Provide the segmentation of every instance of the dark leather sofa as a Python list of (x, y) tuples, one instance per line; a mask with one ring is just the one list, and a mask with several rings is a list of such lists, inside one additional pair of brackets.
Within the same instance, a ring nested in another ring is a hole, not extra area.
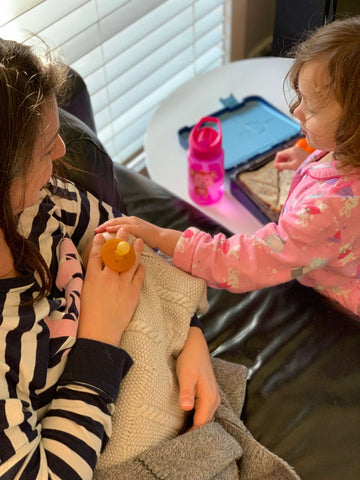
[[(201, 318), (211, 354), (233, 362), (240, 362), (248, 367), (248, 384), (243, 420), (257, 440), (292, 465), (303, 480), (360, 480), (360, 319), (344, 311), (312, 290), (294, 281), (286, 284), (243, 294), (233, 294), (212, 289), (208, 290), (210, 310)], [(211, 233), (225, 230), (197, 210), (145, 177), (119, 165), (114, 165), (97, 138), (89, 99), (85, 84), (77, 75), (73, 73), (72, 94), (61, 114), (62, 133), (75, 169), (66, 169), (64, 173), (102, 199), (131, 215), (136, 215), (161, 226), (183, 230), (192, 224)], [(77, 115), (81, 121), (67, 112)]]

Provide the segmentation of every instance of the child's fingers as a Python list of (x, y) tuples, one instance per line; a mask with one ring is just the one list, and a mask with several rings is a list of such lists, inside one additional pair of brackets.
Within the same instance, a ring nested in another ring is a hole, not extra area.
[(110, 231), (107, 229), (101, 233), (106, 241), (109, 240), (113, 238), (118, 238), (122, 240), (128, 241), (129, 236), (129, 232), (127, 228), (120, 227), (114, 227), (113, 231)]
[(106, 232), (112, 233), (116, 232), (115, 233), (119, 230), (119, 226), (117, 225), (112, 225), (114, 226), (108, 225), (110, 226), (106, 226), (105, 231), (106, 229)]
[(98, 226), (95, 230), (96, 233), (105, 231), (107, 228), (108, 227), (115, 227), (119, 228), (122, 225), (127, 222), (128, 217), (124, 216), (120, 217), (118, 217), (110, 219), (106, 221), (102, 224)]
[(121, 227), (117, 229), (116, 232), (115, 238), (120, 238), (120, 239), (128, 241), (129, 235), (129, 230), (125, 227)]

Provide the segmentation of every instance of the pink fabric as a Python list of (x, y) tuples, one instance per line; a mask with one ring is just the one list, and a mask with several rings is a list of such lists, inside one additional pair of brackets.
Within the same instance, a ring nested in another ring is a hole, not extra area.
[(61, 302), (62, 311), (54, 310), (50, 315), (46, 317), (46, 322), (49, 329), (50, 338), (71, 337), (75, 342), (78, 326), (78, 320), (80, 308), (80, 298), (83, 282), (83, 275), (82, 268), (78, 252), (71, 238), (65, 237), (60, 244), (59, 249), (59, 265), (55, 281), (56, 286), (63, 294), (63, 298), (59, 299)]
[(295, 174), (287, 201), (277, 224), (269, 223), (252, 235), (237, 234), (229, 238), (220, 233), (213, 238), (209, 235), (194, 228), (187, 229), (177, 243), (173, 259), (173, 263), (178, 267), (206, 280), (213, 288), (222, 288), (235, 292), (244, 292), (282, 283), (296, 278), (303, 284), (312, 287), (321, 293), (335, 300), (356, 314), (360, 314), (360, 174), (345, 175), (338, 170), (338, 162), (318, 162), (327, 152), (315, 151), (302, 165)]

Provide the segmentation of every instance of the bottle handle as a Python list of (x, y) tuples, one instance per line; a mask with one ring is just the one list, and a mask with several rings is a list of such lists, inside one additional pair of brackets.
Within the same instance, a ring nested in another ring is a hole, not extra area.
[[(214, 117), (208, 116), (210, 117), (205, 117), (201, 118), (199, 122), (195, 125), (194, 130), (200, 129), (201, 125), (207, 122), (212, 123), (216, 123), (218, 128), (218, 137), (219, 135), (221, 139), (222, 137), (222, 132), (220, 120), (216, 117)], [(217, 139), (216, 137), (215, 142)]]

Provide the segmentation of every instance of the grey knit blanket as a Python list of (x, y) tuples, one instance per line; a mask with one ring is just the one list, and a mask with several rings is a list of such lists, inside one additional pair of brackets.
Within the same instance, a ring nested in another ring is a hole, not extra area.
[(214, 421), (177, 437), (169, 441), (165, 441), (143, 452), (132, 459), (109, 468), (97, 471), (94, 478), (98, 480), (229, 480), (301, 480), (295, 471), (284, 461), (272, 453), (255, 440), (240, 419), (246, 387), (246, 370), (243, 366), (214, 358), (213, 365), (215, 373), (219, 386), (222, 400), (215, 416)]

